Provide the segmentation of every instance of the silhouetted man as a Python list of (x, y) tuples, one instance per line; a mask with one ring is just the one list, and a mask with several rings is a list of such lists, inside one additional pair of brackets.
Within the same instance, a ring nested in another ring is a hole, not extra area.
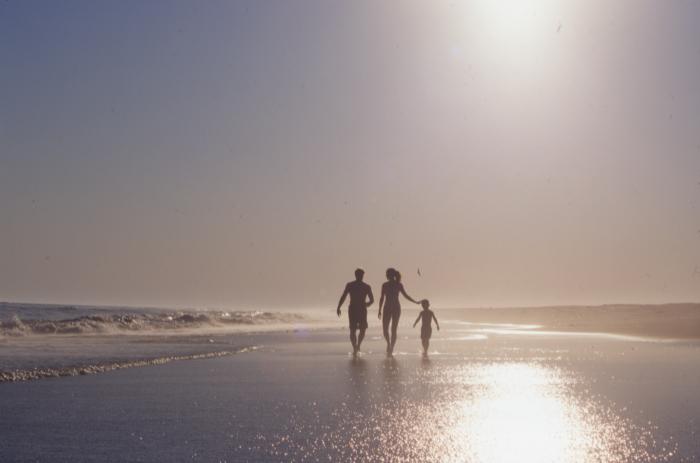
[[(349, 318), (350, 338), (353, 348), (353, 356), (358, 353), (368, 325), (367, 320), (367, 307), (373, 304), (374, 299), (370, 285), (363, 282), (364, 271), (359, 268), (355, 270), (355, 281), (347, 283), (344, 291), (339, 301), (337, 309), (337, 314), (340, 318), (341, 312), (341, 307), (349, 293), (350, 299), (348, 314)], [(359, 337), (356, 336), (356, 330), (359, 330)]]

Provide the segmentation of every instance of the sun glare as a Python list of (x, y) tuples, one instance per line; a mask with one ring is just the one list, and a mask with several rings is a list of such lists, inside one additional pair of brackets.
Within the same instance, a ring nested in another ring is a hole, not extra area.
[[(496, 365), (483, 369), (481, 379), (487, 385), (480, 400), (469, 405), (470, 420), (464, 423), (466, 433), (473, 436), (473, 452), (479, 461), (517, 462), (582, 461), (575, 452), (580, 446), (574, 441), (584, 434), (580, 421), (575, 418), (561, 397), (552, 390), (551, 370), (521, 364), (517, 365)], [(507, 445), (499, 445), (503, 439), (507, 435)]]
[(558, 6), (552, 1), (516, 0), (484, 0), (474, 2), (468, 12), (473, 21), (472, 25), (476, 30), (475, 37), (479, 45), (480, 51), (488, 60), (516, 71), (527, 71), (543, 63), (541, 59), (547, 52), (548, 47), (562, 28)]
[(573, 393), (574, 382), (557, 370), (536, 364), (506, 363), (485, 365), (481, 368), (467, 372), (464, 381), (478, 389), (477, 393), (456, 407), (460, 416), (456, 421), (452, 439), (465, 447), (458, 454), (469, 454), (477, 462), (525, 463), (599, 461), (642, 461), (645, 447), (644, 435), (636, 432), (628, 422), (597, 403), (578, 400)]

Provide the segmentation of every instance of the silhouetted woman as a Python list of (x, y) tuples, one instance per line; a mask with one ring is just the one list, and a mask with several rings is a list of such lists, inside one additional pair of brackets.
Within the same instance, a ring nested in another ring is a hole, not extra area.
[[(387, 354), (392, 356), (397, 337), (397, 328), (401, 313), (401, 306), (399, 300), (399, 292), (407, 299), (414, 303), (419, 304), (419, 302), (410, 297), (405, 291), (401, 281), (401, 276), (399, 272), (393, 268), (389, 268), (386, 272), (387, 281), (382, 286), (378, 315), (382, 320), (384, 338), (387, 342)], [(382, 307), (384, 307), (384, 314), (382, 318)], [(389, 332), (389, 325), (391, 325), (391, 336)]]

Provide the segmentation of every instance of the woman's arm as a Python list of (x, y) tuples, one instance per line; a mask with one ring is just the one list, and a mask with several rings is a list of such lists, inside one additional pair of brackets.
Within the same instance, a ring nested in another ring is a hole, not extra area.
[(385, 289), (383, 285), (382, 287), (381, 294), (379, 303), (378, 318), (381, 318), (382, 312), (382, 308), (384, 303), (385, 297)]
[(416, 304), (420, 304), (420, 302), (410, 297), (405, 291), (403, 285), (400, 285), (400, 291), (403, 296), (410, 301)]

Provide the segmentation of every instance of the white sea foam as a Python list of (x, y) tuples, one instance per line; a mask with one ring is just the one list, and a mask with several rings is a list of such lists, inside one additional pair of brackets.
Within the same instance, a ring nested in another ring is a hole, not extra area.
[(46, 378), (53, 378), (84, 375), (102, 373), (120, 369), (167, 364), (174, 361), (204, 359), (221, 357), (254, 351), (259, 348), (257, 346), (241, 347), (235, 350), (228, 350), (185, 355), (176, 355), (146, 359), (117, 361), (56, 367), (50, 367), (26, 369), (17, 369), (9, 371), (0, 371), (0, 383), (7, 382), (27, 381)]
[(215, 309), (190, 309), (182, 310), (154, 308), (67, 306), (0, 302), (0, 382), (16, 381), (97, 373), (135, 366), (155, 365), (176, 360), (198, 359), (228, 355), (259, 341), (259, 337), (254, 341), (250, 335), (274, 332), (305, 333), (310, 330), (339, 326), (334, 313), (309, 310), (302, 313), (286, 311), (275, 312), (258, 310), (238, 311)]
[(132, 333), (145, 334), (152, 332), (161, 334), (169, 332), (180, 332), (188, 330), (224, 330), (228, 328), (255, 327), (267, 327), (292, 328), (296, 325), (308, 323), (312, 321), (308, 316), (297, 313), (287, 312), (204, 310), (184, 310), (81, 307), (0, 303), (0, 337), (15, 337), (35, 335), (127, 334)]

